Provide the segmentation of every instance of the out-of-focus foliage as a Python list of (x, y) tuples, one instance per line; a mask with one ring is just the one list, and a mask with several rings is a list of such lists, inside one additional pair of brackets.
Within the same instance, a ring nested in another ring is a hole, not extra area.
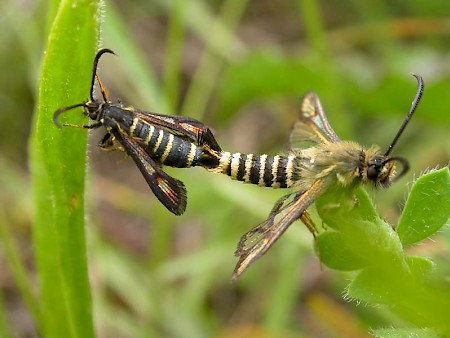
[[(369, 191), (382, 218), (396, 225), (411, 182), (427, 168), (448, 165), (450, 150), (450, 92), (449, 71), (450, 7), (442, 1), (375, 2), (253, 1), (232, 0), (218, 1), (113, 1), (104, 3), (101, 45), (115, 50), (118, 56), (103, 59), (99, 70), (110, 96), (139, 108), (169, 114), (180, 113), (200, 119), (212, 127), (222, 148), (232, 151), (276, 154), (285, 150), (291, 125), (295, 120), (300, 98), (309, 89), (319, 94), (331, 124), (342, 139), (351, 139), (365, 145), (378, 144), (383, 150), (389, 145), (410, 105), (416, 87), (411, 72), (423, 75), (426, 87), (421, 104), (393, 153), (408, 158), (412, 170), (386, 191)], [(86, 206), (87, 250), (95, 326), (99, 337), (287, 337), (320, 336), (363, 337), (373, 330), (382, 337), (392, 333), (381, 328), (416, 328), (407, 332), (431, 336), (437, 332), (416, 324), (417, 313), (396, 314), (395, 307), (362, 307), (341, 297), (354, 272), (341, 273), (322, 266), (313, 251), (313, 239), (300, 223), (293, 225), (274, 247), (235, 284), (228, 283), (235, 262), (233, 252), (240, 235), (266, 218), (273, 204), (284, 192), (245, 185), (197, 168), (188, 170), (164, 169), (185, 183), (188, 190), (188, 210), (181, 218), (170, 215), (154, 198), (135, 167), (119, 153), (100, 152), (95, 145), (103, 135), (94, 131), (90, 137)], [(36, 211), (32, 211), (27, 146), (38, 95), (39, 74), (53, 17), (59, 2), (5, 0), (0, 5), (0, 74), (2, 86), (0, 93), (0, 238), (2, 272), (1, 287), (0, 335), (37, 336), (39, 311), (38, 290), (32, 232)], [(434, 287), (448, 293), (449, 239), (447, 227), (430, 239), (406, 249), (412, 263)], [(378, 272), (375, 268), (358, 276), (348, 289), (349, 296), (375, 303), (364, 289)], [(398, 235), (410, 244), (429, 235), (426, 230), (418, 237), (407, 235), (412, 219), (403, 214)], [(82, 55), (76, 44), (66, 45), (62, 57)], [(81, 121), (78, 110), (66, 114), (66, 120)], [(81, 144), (67, 144), (67, 152), (80, 150)], [(338, 250), (346, 264), (350, 256)], [(361, 267), (361, 260), (353, 259), (354, 267)], [(41, 248), (51, 256), (53, 247)], [(327, 246), (319, 251), (332, 256)], [(426, 209), (410, 215), (426, 215)], [(70, 133), (86, 133), (75, 129)]]

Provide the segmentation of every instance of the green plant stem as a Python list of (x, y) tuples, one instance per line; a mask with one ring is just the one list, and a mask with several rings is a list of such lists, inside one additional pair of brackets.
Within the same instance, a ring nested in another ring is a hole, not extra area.
[[(53, 112), (60, 107), (82, 102), (88, 98), (92, 68), (92, 62), (97, 46), (100, 19), (99, 15), (100, 1), (88, 0), (80, 1), (66, 0), (61, 2), (51, 25), (46, 53), (42, 65), (37, 111), (34, 119), (30, 148), (35, 214), (35, 222), (33, 230), (35, 251), (39, 281), (43, 328), (41, 335), (47, 337), (94, 337), (90, 292), (87, 271), (85, 236), (84, 231), (84, 181), (87, 133), (73, 128), (57, 129), (52, 121)], [(79, 113), (70, 114), (71, 122), (85, 124), (86, 120), (81, 121)]]

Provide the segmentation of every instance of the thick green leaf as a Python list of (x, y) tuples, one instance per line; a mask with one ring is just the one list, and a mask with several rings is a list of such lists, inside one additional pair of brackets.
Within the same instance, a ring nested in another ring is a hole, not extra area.
[(432, 235), (442, 227), (450, 222), (450, 174), (448, 168), (443, 169), (431, 172), (422, 176), (414, 183), (399, 222), (397, 232), (401, 241), (405, 245), (413, 244), (421, 241)]
[(450, 328), (448, 321), (448, 304), (450, 300), (450, 296), (448, 292), (434, 288), (431, 284), (427, 283), (423, 278), (427, 275), (426, 271), (430, 271), (431, 264), (425, 260), (414, 257), (398, 264), (387, 264), (383, 261), (382, 264), (364, 269), (358, 275), (350, 284), (348, 288), (348, 296), (370, 304), (382, 304), (391, 306), (396, 314), (417, 325), (435, 327), (442, 331), (449, 332)]
[[(412, 287), (410, 283), (403, 283), (403, 280), (399, 280), (398, 276), (400, 271), (404, 271), (404, 268), (398, 266), (389, 266), (384, 265), (380, 266), (376, 266), (364, 269), (358, 275), (351, 283), (348, 289), (348, 295), (361, 301), (372, 304), (382, 304), (391, 305), (396, 304), (398, 305), (408, 300), (408, 298), (404, 298), (406, 293), (410, 298), (412, 295)], [(383, 279), (379, 277), (384, 276)]]
[(414, 298), (414, 293), (421, 289), (419, 285), (431, 275), (433, 268), (433, 264), (430, 260), (420, 257), (407, 257), (404, 263), (373, 266), (365, 269), (353, 280), (349, 287), (348, 292), (350, 296), (368, 303), (377, 304), (382, 304), (399, 305), (403, 303), (407, 303)]
[(348, 287), (348, 296), (369, 304), (381, 304), (394, 307), (395, 314), (417, 325), (435, 327), (447, 332), (449, 328), (444, 319), (446, 315), (445, 311), (450, 295), (431, 283), (434, 279), (434, 267), (432, 262), (426, 258), (416, 257), (405, 257), (399, 237), (392, 227), (378, 217), (365, 192), (361, 189), (337, 189), (321, 197), (316, 204), (318, 212), (325, 224), (337, 231), (321, 234), (318, 238), (319, 253), (322, 261), (328, 266), (342, 270), (362, 269)]
[(339, 189), (328, 193), (319, 199), (316, 204), (319, 215), (327, 226), (337, 230), (337, 234), (319, 235), (318, 240), (319, 254), (323, 263), (331, 267), (347, 271), (356, 269), (386, 261), (402, 261), (402, 248), (396, 234), (390, 225), (379, 218), (366, 192), (362, 189), (357, 189), (353, 191), (346, 189)]
[(329, 230), (320, 234), (317, 238), (316, 247), (317, 254), (325, 265), (330, 268), (343, 271), (351, 271), (360, 269), (368, 265), (369, 261), (347, 246), (341, 232)]
[[(35, 207), (34, 241), (39, 279), (43, 326), (41, 335), (47, 337), (94, 337), (90, 294), (87, 271), (84, 228), (84, 179), (87, 135), (85, 131), (69, 128), (58, 130), (51, 120), (56, 108), (82, 102), (89, 97), (90, 77), (92, 73), (92, 62), (97, 45), (99, 28), (99, 1), (91, 0), (78, 1), (68, 0), (61, 2), (50, 29), (48, 47), (43, 60), (39, 91), (38, 105), (34, 123), (32, 139), (30, 145)], [(71, 123), (82, 123), (80, 111), (75, 110), (63, 118), (70, 118)]]
[(336, 189), (327, 193), (316, 201), (316, 206), (321, 217), (325, 221), (328, 226), (338, 230), (342, 228), (341, 223), (343, 219), (346, 223), (349, 219), (368, 220), (376, 220), (378, 215), (366, 191), (361, 188), (353, 189), (355, 190), (340, 187), (336, 187)]
[(419, 280), (424, 281), (429, 280), (434, 272), (435, 266), (433, 262), (429, 259), (424, 257), (414, 256), (407, 256), (405, 259), (409, 269), (412, 275)]

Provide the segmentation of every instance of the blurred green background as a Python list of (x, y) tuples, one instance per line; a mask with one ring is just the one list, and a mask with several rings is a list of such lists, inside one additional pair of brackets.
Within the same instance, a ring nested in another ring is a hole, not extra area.
[[(411, 72), (422, 75), (426, 85), (423, 99), (414, 117), (392, 154), (407, 157), (412, 167), (408, 175), (386, 191), (371, 192), (381, 214), (394, 225), (408, 190), (408, 183), (428, 168), (447, 165), (450, 155), (450, 3), (442, 0), (397, 2), (327, 1), (182, 1), (118, 1), (106, 1), (103, 9), (102, 46), (115, 50), (118, 57), (103, 57), (99, 71), (111, 97), (149, 111), (190, 116), (201, 120), (213, 129), (220, 145), (228, 151), (276, 154), (285, 151), (291, 126), (296, 118), (301, 96), (309, 89), (318, 93), (331, 124), (341, 138), (354, 140), (364, 145), (378, 144), (383, 150), (388, 146), (410, 106), (417, 86)], [(273, 248), (234, 284), (229, 281), (236, 260), (233, 253), (240, 236), (266, 218), (275, 201), (286, 192), (245, 185), (200, 169), (164, 169), (170, 174), (184, 182), (188, 191), (188, 210), (181, 218), (168, 213), (153, 196), (134, 164), (119, 153), (101, 151), (97, 146), (103, 131), (93, 131), (90, 136), (86, 206), (87, 214), (88, 258), (93, 300), (95, 325), (99, 337), (361, 337), (367, 335), (371, 327), (389, 327), (403, 324), (393, 313), (380, 308), (368, 308), (342, 299), (348, 279), (345, 274), (322, 267), (314, 254), (312, 237), (300, 223), (294, 225)], [(0, 181), (1, 293), (0, 326), (8, 326), (17, 338), (38, 336), (15, 277), (14, 266), (3, 254), (9, 245), (27, 267), (27, 276), (37, 293), (32, 242), (33, 215), (27, 152), (32, 116), (36, 101), (41, 61), (45, 51), (48, 13), (55, 7), (55, 2), (5, 0), (0, 5), (0, 84)], [(446, 228), (433, 240), (411, 250), (444, 262), (449, 260), (449, 234)]]

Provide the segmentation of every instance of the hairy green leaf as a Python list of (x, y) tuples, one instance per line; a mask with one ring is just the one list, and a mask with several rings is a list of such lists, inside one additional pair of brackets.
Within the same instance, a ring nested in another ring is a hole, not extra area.
[[(52, 122), (53, 113), (60, 107), (82, 102), (89, 97), (90, 78), (92, 73), (92, 62), (97, 46), (100, 16), (99, 15), (100, 1), (90, 0), (79, 1), (73, 0), (66, 0), (61, 2), (50, 26), (48, 44), (42, 65), (38, 102), (30, 148), (33, 181), (35, 210), (34, 239), (40, 289), (40, 296), (43, 318), (42, 337), (94, 337), (90, 294), (87, 271), (84, 225), (84, 180), (87, 132), (70, 128), (58, 129)], [(80, 109), (69, 116), (72, 123), (81, 123)]]
[(415, 181), (402, 213), (397, 230), (400, 239), (404, 245), (410, 245), (421, 241), (432, 235), (446, 224), (449, 224), (450, 216), (450, 174), (448, 168), (439, 169), (422, 176)]

